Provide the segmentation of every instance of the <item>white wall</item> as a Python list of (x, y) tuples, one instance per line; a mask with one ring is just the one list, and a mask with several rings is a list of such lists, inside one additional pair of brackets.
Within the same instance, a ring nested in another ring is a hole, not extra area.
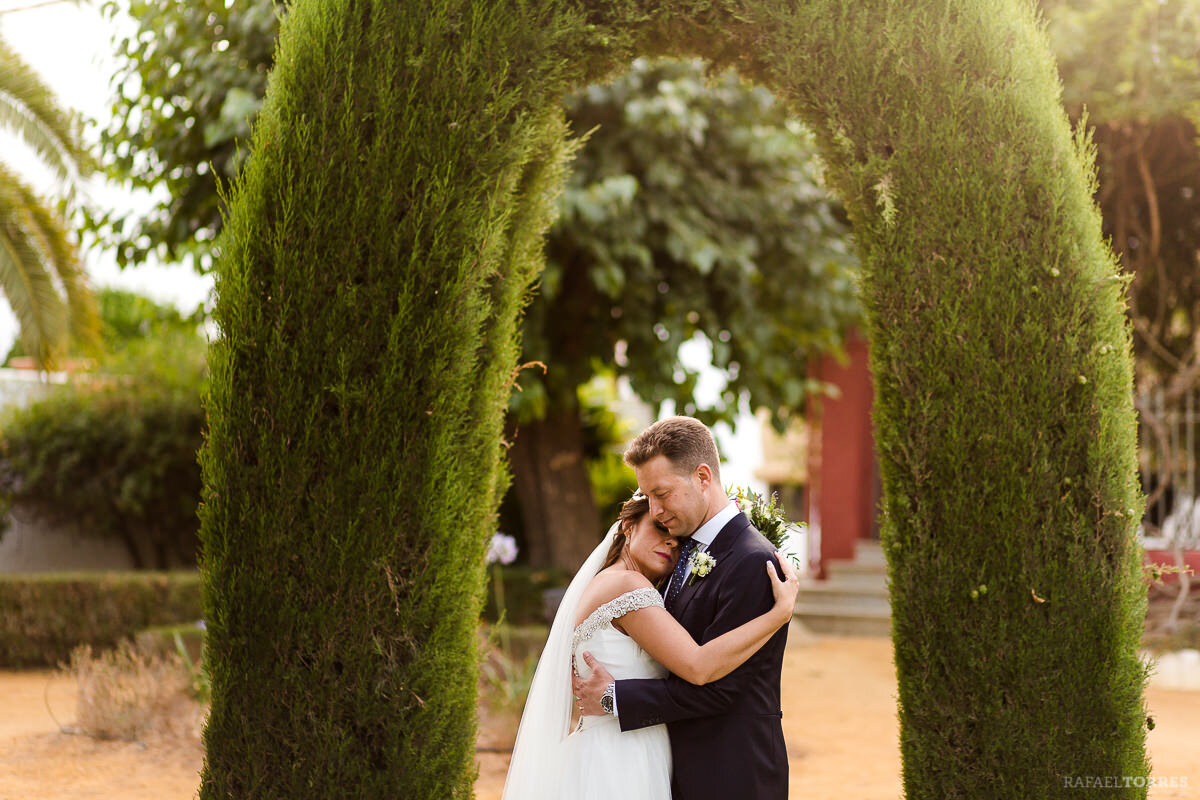
[(10, 519), (10, 527), (0, 537), (0, 573), (21, 573), (133, 569), (133, 562), (125, 548), (118, 542), (78, 536), (73, 526), (48, 526), (38, 520), (26, 518), (19, 512)]

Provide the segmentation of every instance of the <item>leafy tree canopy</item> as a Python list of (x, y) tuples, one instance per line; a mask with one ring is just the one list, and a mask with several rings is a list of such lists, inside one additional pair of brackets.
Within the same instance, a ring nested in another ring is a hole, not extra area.
[(1092, 0), (1081, 1), (1043, 0), (1049, 33), (1064, 84), (1064, 103), (1076, 114), (1085, 106), (1094, 125), (1116, 120), (1153, 120), (1187, 111), (1200, 102), (1200, 73), (1196, 70), (1199, 53), (1196, 42), (1200, 31), (1200, 5), (1193, 0)]
[[(99, 355), (98, 372), (125, 375), (147, 373), (160, 380), (184, 375), (192, 384), (203, 373), (206, 342), (200, 330), (203, 309), (185, 315), (172, 305), (159, 302), (133, 291), (104, 286), (95, 292), (99, 315)], [(7, 364), (13, 357), (28, 355), (19, 339), (12, 346), (5, 358)], [(71, 355), (81, 356), (90, 354), (76, 348)]]
[[(545, 378), (526, 379), (512, 401), (519, 417), (541, 417), (548, 406), (562, 405), (601, 366), (628, 376), (637, 394), (654, 404), (673, 399), (678, 409), (711, 421), (734, 418), (743, 394), (784, 416), (820, 385), (806, 377), (806, 360), (839, 345), (843, 331), (858, 319), (854, 265), (845, 220), (822, 186), (814, 142), (767, 90), (746, 85), (731, 71), (706, 81), (703, 61), (639, 60), (612, 83), (588, 86), (567, 98), (567, 116), (575, 132), (586, 137), (561, 200), (561, 216), (547, 238), (547, 260), (539, 292), (525, 318), (524, 359), (549, 365)], [(699, 335), (710, 344), (713, 362), (728, 379), (718, 409), (698, 409), (693, 402), (698, 373), (680, 363), (679, 345)]]
[(115, 42), (118, 69), (112, 78), (112, 121), (100, 135), (105, 170), (111, 178), (135, 188), (166, 191), (165, 198), (144, 215), (92, 212), (87, 227), (113, 249), (120, 266), (142, 263), (151, 252), (169, 261), (190, 259), (198, 270), (206, 273), (212, 265), (211, 245), (222, 224), (218, 184), (232, 181), (245, 157), (251, 123), (261, 106), (278, 30), (277, 9), (270, 0), (230, 3), (220, 0), (163, 3), (152, 0), (108, 0), (102, 7), (110, 18), (129, 16), (136, 20), (136, 28)]
[(1130, 304), (1139, 387), (1167, 385), (1169, 396), (1179, 397), (1200, 378), (1200, 271), (1196, 260), (1200, 249), (1200, 151), (1197, 147), (1197, 114), (1200, 108), (1200, 3), (1195, 0), (1043, 0), (1050, 38), (1057, 54), (1067, 110), (1077, 119), (1086, 115), (1097, 147), (1099, 175), (1098, 198), (1105, 230), (1126, 268), (1131, 271)]
[[(680, 408), (711, 420), (734, 417), (741, 393), (778, 410), (795, 409), (817, 385), (803, 376), (806, 358), (837, 345), (841, 332), (858, 314), (845, 224), (821, 186), (813, 142), (765, 90), (747, 87), (731, 72), (707, 83), (701, 62), (639, 61), (617, 82), (584, 88), (567, 99), (567, 112), (577, 135), (588, 135), (561, 203), (561, 218), (547, 244), (547, 270), (525, 326), (525, 358), (553, 365), (545, 380), (525, 377), (513, 407), (521, 418), (539, 417), (606, 364), (629, 376), (637, 393), (653, 403), (673, 398)], [(102, 137), (110, 172), (140, 187), (166, 186), (171, 197), (142, 219), (104, 219), (121, 263), (136, 262), (155, 249), (170, 257), (193, 253), (201, 270), (209, 268), (211, 243), (221, 224), (217, 181), (232, 179), (242, 159), (251, 121), (261, 102), (279, 20), (270, 1), (227, 6), (220, 0), (164, 5), (135, 0), (107, 3), (108, 14), (130, 13), (139, 29), (118, 43), (121, 68), (115, 77), (114, 122)], [(697, 376), (676, 358), (680, 344), (699, 334), (710, 341), (714, 362), (728, 377), (721, 410), (695, 409), (691, 404)], [(617, 342), (624, 342), (621, 358), (612, 364)]]
[[(1194, 257), (1200, 246), (1200, 161), (1195, 144), (1200, 54), (1195, 44), (1200, 22), (1199, 0), (1041, 0), (1049, 37), (1059, 63), (1065, 104), (1076, 119), (1086, 110), (1095, 132), (1100, 176), (1098, 196), (1108, 236), (1135, 278), (1129, 293), (1141, 383), (1180, 373), (1192, 374), (1200, 321), (1200, 285)], [(121, 264), (140, 262), (151, 250), (173, 260), (191, 255), (202, 272), (209, 268), (211, 243), (221, 224), (217, 182), (233, 178), (243, 157), (250, 124), (261, 103), (283, 6), (267, 1), (231, 4), (218, 0), (163, 4), (139, 0), (109, 0), (104, 7), (110, 15), (128, 14), (137, 21), (137, 30), (117, 42), (119, 69), (114, 78), (114, 122), (101, 136), (108, 173), (141, 188), (165, 185), (170, 196), (144, 217), (93, 217), (91, 226), (114, 245)], [(712, 315), (688, 324), (687, 311), (702, 311), (678, 300), (684, 291), (677, 277), (638, 287), (670, 286), (673, 304), (656, 329), (627, 338), (634, 361), (626, 369), (651, 400), (686, 394), (695, 376), (679, 373), (672, 348), (657, 338), (666, 331), (671, 347), (696, 328), (720, 346), (721, 327)], [(655, 185), (626, 180), (633, 174), (617, 166), (586, 184), (581, 171), (607, 154), (584, 152), (563, 205), (564, 225), (627, 219)], [(597, 261), (587, 282), (621, 314), (632, 310), (619, 276), (644, 279), (646, 272), (623, 272), (647, 254), (610, 231), (582, 247)], [(631, 122), (676, 127), (683, 139), (713, 122), (700, 112), (671, 116), (690, 89), (688, 79), (670, 88), (673, 95), (629, 110)], [(673, 218), (672, 248), (700, 243), (692, 257), (698, 265), (718, 264), (715, 252), (737, 259), (730, 239), (704, 235), (689, 219)], [(630, 77), (625, 88), (592, 87), (572, 100), (578, 130), (585, 132), (582, 106), (592, 98), (615, 109), (618, 92), (635, 90), (637, 78)], [(558, 298), (561, 265), (553, 249), (542, 292)], [(516, 400), (528, 415), (546, 406), (537, 385)], [(526, 331), (528, 357), (548, 352), (532, 319)], [(714, 357), (727, 368), (749, 364), (716, 347)], [(641, 365), (637, 345), (660, 356), (669, 350), (672, 357)], [(656, 169), (678, 176), (685, 153)], [(585, 362), (562, 382), (568, 386), (589, 370)], [(665, 225), (662, 219), (637, 218), (637, 226)], [(602, 126), (593, 136), (599, 143), (607, 134)], [(649, 290), (638, 302), (653, 306)]]

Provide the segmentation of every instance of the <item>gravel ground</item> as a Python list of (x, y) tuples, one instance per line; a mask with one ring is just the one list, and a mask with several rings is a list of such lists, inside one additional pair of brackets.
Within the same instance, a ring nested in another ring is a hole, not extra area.
[[(784, 723), (791, 762), (791, 797), (801, 800), (895, 800), (902, 796), (895, 710), (895, 683), (890, 642), (887, 638), (815, 637), (796, 630), (786, 656), (783, 675)], [(181, 731), (165, 732), (138, 743), (99, 741), (61, 731), (54, 718), (69, 729), (74, 720), (74, 684), (67, 678), (52, 671), (0, 672), (0, 800), (63, 800), (89, 796), (120, 800), (187, 800), (196, 796), (203, 756), (198, 736), (201, 707), (192, 707)], [(1157, 724), (1147, 737), (1156, 777), (1187, 780), (1187, 787), (1152, 787), (1149, 796), (1154, 800), (1200, 798), (1200, 692), (1162, 689), (1152, 684), (1146, 695)], [(500, 800), (508, 757), (504, 752), (479, 754), (480, 775), (476, 785), (478, 800)], [(481, 725), (480, 745), (495, 748), (510, 746), (515, 730), (515, 718), (485, 716)]]
[[(785, 736), (790, 757), (790, 797), (800, 800), (895, 800), (902, 797), (895, 678), (890, 639), (875, 637), (819, 637), (792, 629), (782, 679)], [(1147, 738), (1156, 779), (1175, 777), (1177, 783), (1186, 782), (1186, 786), (1158, 786), (1148, 791), (1151, 800), (1169, 800), (1200, 797), (1200, 692), (1159, 689), (1152, 681), (1146, 698), (1157, 725)], [(506, 754), (480, 753), (480, 775), (476, 785), (478, 800), (500, 800), (508, 758)], [(495, 725), (481, 733), (491, 747), (505, 743), (504, 732)], [(514, 734), (509, 725), (507, 745)]]

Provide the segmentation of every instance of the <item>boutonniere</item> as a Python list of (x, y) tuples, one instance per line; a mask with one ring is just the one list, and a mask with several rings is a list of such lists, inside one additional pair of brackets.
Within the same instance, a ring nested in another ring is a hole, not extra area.
[(709, 574), (716, 565), (716, 560), (706, 552), (700, 551), (695, 551), (690, 555), (689, 566), (690, 566), (688, 584), (689, 584), (697, 577), (703, 578)]
[(755, 528), (783, 555), (790, 559), (799, 571), (805, 571), (802, 559), (806, 545), (798, 542), (808, 526), (804, 523), (796, 523), (789, 520), (778, 500), (778, 493), (772, 493), (769, 499), (749, 489), (735, 486), (728, 494), (741, 512), (745, 513)]

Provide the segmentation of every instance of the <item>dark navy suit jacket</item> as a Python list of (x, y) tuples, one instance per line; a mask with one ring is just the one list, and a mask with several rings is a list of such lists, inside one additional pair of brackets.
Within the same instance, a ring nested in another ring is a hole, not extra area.
[[(664, 679), (629, 679), (616, 682), (617, 709), (621, 729), (628, 731), (666, 722), (673, 752), (672, 800), (786, 800), (788, 793), (788, 762), (781, 724), (780, 680), (788, 626), (784, 626), (748, 661), (721, 680), (699, 687), (672, 675)], [(694, 577), (675, 601), (672, 613), (699, 644), (704, 643), (769, 610), (774, 601), (764, 563), (772, 557), (774, 548), (740, 512), (721, 529), (708, 551), (717, 564), (705, 578)]]

